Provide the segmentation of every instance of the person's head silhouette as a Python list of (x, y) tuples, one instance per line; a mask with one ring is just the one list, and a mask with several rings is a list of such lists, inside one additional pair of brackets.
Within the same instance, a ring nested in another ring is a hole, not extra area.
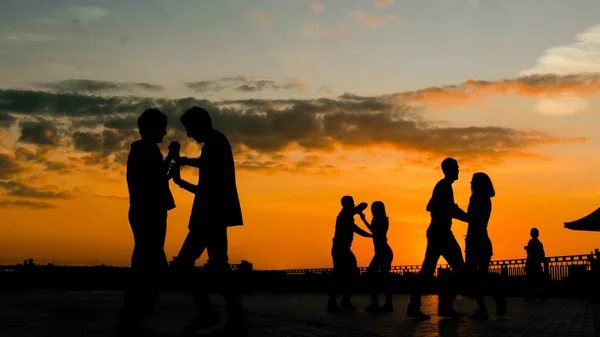
[(168, 120), (166, 115), (157, 109), (147, 109), (142, 113), (138, 119), (138, 127), (140, 135), (143, 139), (156, 143), (162, 143), (164, 137), (167, 133), (166, 129)]
[(539, 236), (539, 231), (536, 227), (532, 228), (530, 232), (530, 236), (533, 238), (538, 238)]
[(479, 195), (491, 198), (495, 196), (495, 190), (491, 180), (487, 174), (482, 172), (478, 172), (473, 175), (471, 183), (471, 188), (473, 195)]
[(187, 136), (194, 139), (199, 143), (203, 143), (212, 130), (213, 130), (211, 117), (206, 110), (200, 107), (192, 107), (186, 111), (181, 117), (181, 122), (185, 127)]
[(354, 200), (352, 196), (344, 196), (341, 198), (341, 202), (342, 208), (347, 209), (354, 209), (355, 205), (355, 204)]
[(441, 167), (446, 179), (450, 179), (448, 180), (454, 181), (458, 179), (459, 172), (459, 168), (458, 164), (456, 160), (452, 158), (447, 158), (442, 161), (441, 166)]
[(387, 217), (384, 203), (381, 201), (376, 201), (372, 203), (371, 208), (371, 212), (374, 218), (375, 217)]

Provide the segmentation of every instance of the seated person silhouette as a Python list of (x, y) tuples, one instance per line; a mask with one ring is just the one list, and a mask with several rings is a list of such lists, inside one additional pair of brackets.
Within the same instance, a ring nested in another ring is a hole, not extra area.
[(141, 326), (143, 319), (150, 313), (158, 297), (161, 277), (168, 269), (168, 262), (164, 251), (164, 247), (167, 225), (167, 212), (176, 207), (169, 186), (169, 180), (168, 171), (171, 158), (163, 160), (163, 156), (157, 144), (162, 142), (163, 138), (166, 134), (167, 116), (157, 109), (148, 109), (142, 113), (138, 120), (139, 132), (142, 138), (132, 143), (127, 162), (127, 169), (126, 176), (130, 200), (130, 204), (128, 217), (134, 238), (134, 248), (131, 261), (132, 281), (126, 293), (117, 330), (117, 335), (142, 334), (151, 333)]
[[(370, 225), (361, 211), (360, 216), (364, 223), (372, 234), (375, 253), (368, 268), (368, 274), (371, 281), (371, 288), (372, 300), (370, 305), (365, 309), (370, 312), (393, 312), (391, 281), (390, 276), (390, 271), (393, 259), (393, 252), (387, 241), (387, 234), (389, 226), (389, 220), (387, 216), (384, 203), (380, 201), (376, 201), (371, 204), (372, 220)], [(386, 303), (380, 308), (377, 288), (379, 278), (384, 285), (386, 296)]]
[[(331, 254), (333, 261), (333, 274), (327, 308), (328, 312), (337, 312), (346, 310), (351, 311), (357, 309), (351, 302), (352, 288), (357, 278), (360, 274), (357, 264), (357, 260), (351, 249), (354, 233), (356, 233), (364, 237), (372, 237), (371, 234), (363, 230), (354, 223), (354, 215), (359, 214), (367, 208), (369, 204), (362, 203), (355, 207), (354, 199), (350, 196), (344, 196), (341, 200), (342, 209), (337, 217)], [(336, 296), (336, 286), (342, 288), (343, 297), (338, 307)]]
[(545, 261), (545, 253), (543, 245), (539, 238), (539, 230), (536, 228), (531, 228), (530, 233), (531, 239), (529, 240), (528, 245), (524, 247), (527, 253), (526, 265), (525, 270), (529, 285), (530, 296), (528, 300), (533, 303), (538, 298), (542, 288), (544, 279), (544, 274), (543, 265)]
[[(189, 231), (179, 253), (172, 263), (175, 270), (189, 272), (187, 279), (191, 283), (196, 273), (194, 263), (207, 249), (208, 259), (206, 266), (207, 273), (218, 278), (217, 282), (224, 297), (229, 315), (229, 319), (224, 329), (215, 335), (234, 336), (243, 336), (247, 334), (242, 305), (236, 287), (232, 285), (228, 257), (228, 242), (227, 233), (228, 227), (244, 225), (236, 184), (234, 159), (230, 143), (225, 135), (213, 128), (211, 119), (207, 111), (199, 107), (192, 107), (181, 116), (181, 121), (185, 128), (188, 136), (200, 143), (204, 143), (200, 157), (194, 159), (176, 156), (179, 164), (199, 168), (199, 182), (196, 186), (180, 178), (178, 164), (172, 168), (174, 183), (195, 195), (188, 227)], [(183, 329), (188, 334), (217, 324), (222, 320), (199, 283), (190, 286), (195, 305), (200, 315), (193, 324)]]
[(439, 259), (442, 255), (452, 269), (452, 274), (447, 284), (442, 284), (439, 295), (438, 310), (438, 316), (455, 318), (463, 315), (453, 310), (453, 304), (458, 292), (458, 280), (462, 280), (464, 272), (464, 263), (461, 249), (451, 230), (452, 218), (467, 222), (467, 215), (454, 201), (452, 185), (458, 178), (459, 168), (457, 161), (451, 157), (442, 161), (441, 167), (445, 177), (436, 184), (432, 196), (427, 205), (426, 210), (431, 214), (431, 221), (427, 231), (427, 246), (424, 260), (411, 296), (407, 310), (407, 316), (419, 319), (427, 319), (431, 317), (421, 312), (421, 297), (424, 283), (433, 277)]

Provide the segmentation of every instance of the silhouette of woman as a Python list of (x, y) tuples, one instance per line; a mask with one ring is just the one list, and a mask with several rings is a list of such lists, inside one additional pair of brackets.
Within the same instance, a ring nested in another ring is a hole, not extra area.
[[(367, 227), (372, 233), (375, 253), (373, 258), (368, 268), (368, 273), (371, 279), (371, 286), (372, 300), (370, 305), (365, 309), (370, 312), (393, 312), (390, 276), (389, 274), (393, 258), (393, 252), (387, 242), (387, 233), (389, 226), (389, 220), (387, 216), (384, 203), (380, 201), (376, 201), (371, 204), (372, 220), (370, 225), (361, 211), (360, 216)], [(381, 307), (379, 307), (377, 284), (379, 278), (384, 285), (386, 293), (386, 303)]]
[[(495, 196), (495, 191), (491, 180), (487, 174), (479, 172), (474, 174), (471, 183), (471, 187), (472, 193), (467, 211), (468, 215), (468, 226), (466, 239), (465, 262), (467, 272), (473, 284), (473, 288), (478, 306), (479, 310), (469, 317), (476, 319), (487, 319), (488, 316), (483, 295), (483, 287), (487, 285), (488, 277), (488, 270), (493, 253), (491, 240), (488, 235), (487, 228), (492, 209), (491, 198)], [(506, 310), (506, 299), (500, 295), (498, 287), (493, 287), (494, 298), (499, 316), (505, 315)]]

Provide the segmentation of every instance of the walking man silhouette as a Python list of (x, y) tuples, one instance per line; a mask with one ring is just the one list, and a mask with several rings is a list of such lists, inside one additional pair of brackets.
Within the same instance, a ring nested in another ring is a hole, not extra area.
[(141, 139), (132, 143), (127, 162), (127, 171), (126, 176), (130, 199), (130, 204), (128, 217), (134, 237), (134, 247), (131, 264), (132, 280), (126, 293), (117, 330), (118, 335), (142, 335), (151, 333), (141, 325), (143, 318), (150, 314), (159, 294), (159, 288), (162, 277), (168, 269), (168, 263), (164, 250), (167, 222), (167, 212), (175, 207), (174, 200), (169, 188), (169, 181), (168, 170), (171, 157), (163, 161), (163, 156), (157, 144), (162, 142), (163, 138), (166, 134), (167, 116), (157, 109), (148, 109), (143, 112), (138, 120), (138, 126)]
[[(195, 195), (188, 228), (189, 232), (178, 255), (173, 262), (173, 266), (179, 271), (188, 271), (188, 281), (194, 280), (195, 271), (194, 262), (207, 250), (208, 256), (206, 271), (209, 275), (217, 276), (220, 289), (224, 296), (230, 320), (222, 331), (217, 332), (217, 335), (230, 336), (246, 336), (247, 332), (243, 316), (243, 308), (236, 289), (231, 282), (230, 269), (228, 261), (228, 249), (227, 228), (233, 226), (242, 226), (243, 222), (241, 209), (237, 191), (234, 161), (231, 145), (225, 135), (213, 128), (211, 119), (207, 111), (199, 107), (193, 107), (182, 114), (181, 121), (189, 137), (204, 144), (200, 158), (194, 159), (183, 157), (178, 159), (180, 165), (186, 165), (199, 168), (199, 184), (194, 185), (180, 178), (178, 165), (173, 167), (173, 177), (176, 184)], [(189, 333), (215, 325), (220, 321), (219, 315), (199, 283), (191, 287), (194, 303), (200, 315), (193, 324), (185, 328), (185, 332)]]
[(433, 276), (440, 256), (444, 257), (452, 269), (452, 275), (448, 283), (443, 286), (439, 294), (438, 315), (444, 317), (458, 317), (462, 315), (453, 309), (453, 303), (458, 291), (457, 280), (462, 280), (465, 268), (461, 249), (451, 230), (452, 218), (467, 222), (468, 218), (466, 213), (455, 203), (452, 185), (458, 178), (459, 168), (457, 161), (451, 157), (442, 161), (441, 167), (445, 177), (435, 185), (432, 196), (427, 205), (426, 210), (431, 214), (431, 221), (427, 231), (427, 246), (424, 260), (411, 296), (407, 311), (407, 316), (427, 320), (430, 316), (421, 312), (421, 295), (423, 291), (423, 284)]

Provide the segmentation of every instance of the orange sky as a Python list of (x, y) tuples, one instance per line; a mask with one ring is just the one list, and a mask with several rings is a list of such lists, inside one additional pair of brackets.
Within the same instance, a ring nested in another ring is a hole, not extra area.
[[(251, 172), (242, 170), (238, 172), (238, 185), (246, 226), (230, 229), (230, 259), (233, 264), (245, 258), (261, 269), (331, 267), (330, 250), (335, 218), (340, 208), (338, 199), (345, 194), (353, 195), (357, 202), (384, 200), (391, 222), (388, 238), (394, 253), (394, 265), (421, 263), (425, 246), (425, 232), (429, 218), (424, 209), (433, 187), (441, 175), (435, 163), (419, 167), (405, 162), (402, 155), (393, 150), (351, 151), (346, 158), (339, 159), (338, 153), (328, 156), (333, 164), (339, 165), (340, 172), (323, 173)], [(20, 260), (31, 256), (39, 260), (54, 259), (60, 263), (90, 263), (127, 264), (132, 248), (132, 236), (127, 221), (128, 199), (106, 198), (106, 196), (127, 197), (127, 191), (122, 174), (97, 171), (83, 174), (37, 177), (63, 187), (87, 186), (75, 199), (55, 201), (56, 208), (25, 211), (21, 208), (4, 208), (0, 221), (0, 252), (5, 260)], [(550, 161), (539, 159), (518, 159), (486, 169), (496, 185), (497, 195), (493, 200), (493, 212), (489, 228), (496, 259), (524, 257), (523, 247), (527, 241), (530, 226), (538, 227), (548, 256), (586, 253), (598, 246), (598, 233), (580, 233), (562, 229), (562, 222), (578, 218), (598, 208), (600, 184), (593, 179), (598, 166), (597, 160), (590, 158), (575, 164), (565, 159), (554, 158)], [(187, 221), (191, 206), (191, 194), (171, 185), (178, 207), (169, 213), (168, 234), (165, 248), (169, 257), (176, 254), (187, 232)], [(469, 194), (469, 183), (473, 170), (463, 169), (454, 187), (456, 201), (466, 210)], [(353, 247), (360, 265), (367, 265), (373, 253), (372, 241), (357, 236)], [(453, 227), (455, 235), (463, 248), (466, 225), (456, 221)], [(195, 182), (197, 173), (184, 170), (184, 178)], [(360, 163), (369, 168), (359, 168)]]

